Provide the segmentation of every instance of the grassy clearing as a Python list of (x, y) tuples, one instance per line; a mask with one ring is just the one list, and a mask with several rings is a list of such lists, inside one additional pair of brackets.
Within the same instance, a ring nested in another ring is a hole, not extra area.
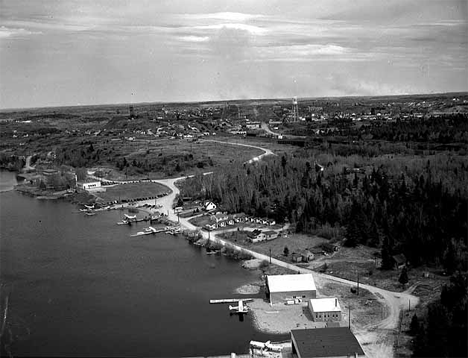
[(99, 197), (106, 202), (110, 201), (119, 200), (131, 200), (148, 198), (155, 197), (162, 194), (170, 192), (169, 188), (161, 184), (157, 183), (133, 183), (127, 184), (119, 185), (107, 188), (105, 192), (99, 193), (98, 194)]
[[(272, 257), (279, 259), (283, 261), (291, 262), (291, 252), (300, 252), (305, 249), (310, 248), (327, 241), (324, 239), (317, 236), (311, 236), (303, 234), (292, 234), (287, 237), (282, 237), (269, 241), (257, 243), (251, 243), (247, 238), (247, 232), (242, 231), (238, 232), (233, 232), (220, 235), (225, 239), (234, 242), (254, 251), (267, 255), (270, 255), (270, 249)], [(288, 247), (289, 251), (288, 257), (284, 256), (283, 253), (285, 247)]]

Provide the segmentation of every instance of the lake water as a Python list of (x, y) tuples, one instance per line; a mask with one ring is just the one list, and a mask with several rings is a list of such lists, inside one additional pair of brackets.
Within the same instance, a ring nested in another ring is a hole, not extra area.
[[(11, 191), (0, 193), (0, 249), (2, 293), (2, 309), (6, 294), (10, 293), (8, 326), (15, 337), (10, 349), (15, 356), (157, 356), (161, 357), (214, 355), (247, 352), (250, 339), (263, 341), (287, 338), (263, 334), (255, 330), (248, 315), (242, 323), (237, 316), (229, 314), (227, 305), (209, 305), (209, 299), (239, 297), (233, 293), (236, 288), (258, 278), (252, 272), (242, 269), (239, 263), (220, 256), (206, 255), (204, 250), (190, 245), (184, 238), (161, 234), (136, 237), (129, 236), (145, 227), (143, 223), (131, 227), (116, 224), (120, 219), (118, 211), (99, 212), (96, 216), (86, 217), (72, 205), (63, 201), (42, 201)], [(1, 171), (2, 188), (14, 182), (14, 174)]]

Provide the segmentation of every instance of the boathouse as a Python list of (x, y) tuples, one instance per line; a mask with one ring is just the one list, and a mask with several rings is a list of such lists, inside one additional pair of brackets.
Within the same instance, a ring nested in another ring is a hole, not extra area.
[(339, 304), (338, 299), (333, 297), (331, 298), (326, 298), (310, 299), (308, 303), (308, 307), (314, 321), (319, 322), (337, 321), (341, 321), (342, 317), (341, 308)]
[(297, 330), (291, 330), (292, 352), (292, 357), (296, 358), (301, 358), (305, 357), (310, 358), (344, 358), (357, 357), (362, 358), (366, 357), (362, 348), (355, 336), (348, 327), (331, 327), (329, 328), (301, 329)]
[(269, 275), (266, 279), (266, 291), (271, 304), (284, 304), (289, 301), (298, 299), (305, 301), (316, 297), (316, 286), (312, 274), (295, 274), (291, 275)]
[(87, 191), (96, 189), (101, 188), (101, 182), (99, 181), (94, 181), (92, 182), (84, 182), (78, 183), (79, 187)]

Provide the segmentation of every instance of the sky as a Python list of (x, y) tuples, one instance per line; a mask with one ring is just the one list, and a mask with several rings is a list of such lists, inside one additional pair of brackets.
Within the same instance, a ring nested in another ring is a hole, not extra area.
[(380, 95), (468, 91), (468, 0), (460, 0), (167, 0), (152, 1), (146, 0), (49, 0), (0, 0), (0, 108), (17, 108), (74, 105), (120, 103), (226, 100), (232, 99)]

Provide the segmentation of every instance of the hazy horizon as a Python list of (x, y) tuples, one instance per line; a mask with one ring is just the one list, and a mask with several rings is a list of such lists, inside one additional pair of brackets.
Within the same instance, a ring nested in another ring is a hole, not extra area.
[(188, 0), (166, 1), (86, 1), (57, 0), (34, 2), (2, 0), (0, 4), (0, 109), (17, 109), (89, 105), (110, 105), (136, 103), (202, 102), (253, 99), (313, 98), (328, 97), (409, 95), (461, 92), (468, 92), (468, 2), (461, 0), (393, 0), (378, 2), (369, 0), (347, 1), (283, 1), (216, 1), (192, 2)]

